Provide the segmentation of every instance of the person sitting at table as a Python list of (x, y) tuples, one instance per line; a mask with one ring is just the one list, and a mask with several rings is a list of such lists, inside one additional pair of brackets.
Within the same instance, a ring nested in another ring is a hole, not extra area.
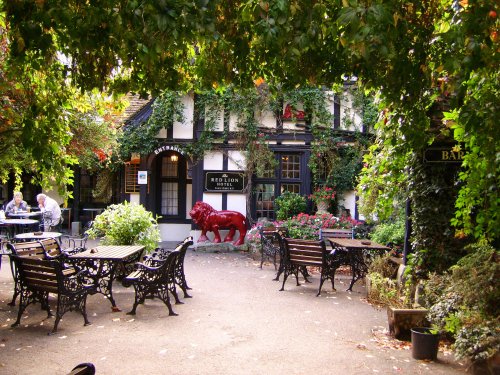
[(12, 200), (6, 205), (5, 212), (7, 216), (10, 214), (16, 213), (19, 211), (27, 211), (27, 202), (23, 200), (23, 196), (21, 192), (14, 192), (14, 195)]
[(40, 223), (40, 229), (43, 231), (51, 231), (60, 228), (60, 225), (62, 222), (61, 210), (58, 203), (53, 199), (44, 194), (37, 194), (37, 200), (40, 209), (42, 213), (42, 219)]

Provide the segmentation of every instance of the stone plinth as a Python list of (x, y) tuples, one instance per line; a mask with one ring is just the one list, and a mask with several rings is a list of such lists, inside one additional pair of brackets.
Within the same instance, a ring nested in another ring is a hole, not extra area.
[(195, 243), (192, 247), (194, 251), (213, 252), (216, 253), (221, 252), (244, 251), (248, 251), (248, 246), (246, 245), (236, 246), (229, 242), (214, 243), (210, 242), (201, 242), (199, 243)]

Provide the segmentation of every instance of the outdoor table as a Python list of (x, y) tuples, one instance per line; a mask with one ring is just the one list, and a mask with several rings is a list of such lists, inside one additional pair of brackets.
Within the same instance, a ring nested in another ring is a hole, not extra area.
[(13, 234), (11, 230), (11, 235), (14, 236), (18, 233), (17, 228), (18, 226), (22, 226), (26, 228), (28, 226), (36, 224), (40, 221), (32, 219), (10, 219), (8, 218), (0, 221), (0, 225), (4, 225), (10, 228), (14, 228)]
[(19, 211), (16, 213), (9, 213), (8, 216), (10, 218), (30, 218), (32, 217), (41, 216), (42, 212), (40, 211), (34, 211), (30, 212), (24, 211)]
[(120, 266), (126, 269), (127, 265), (131, 265), (140, 260), (145, 246), (135, 245), (116, 245), (114, 246), (100, 246), (69, 256), (69, 260), (79, 266), (88, 270), (97, 288), (97, 292), (102, 294), (108, 298), (112, 305), (112, 311), (120, 311), (116, 304), (112, 294), (112, 285)]
[(389, 248), (369, 240), (365, 240), (327, 237), (333, 248), (333, 249), (329, 256), (333, 258), (339, 258), (339, 261), (350, 266), (352, 274), (352, 279), (348, 291), (352, 291), (352, 287), (356, 281), (364, 277), (368, 271), (368, 265), (371, 261), (372, 255), (383, 255)]
[(58, 232), (51, 232), (47, 231), (49, 232), (31, 232), (23, 233), (15, 235), (15, 239), (18, 240), (36, 240), (52, 238), (58, 239), (61, 237), (62, 233)]
[(101, 208), (83, 208), (83, 211), (90, 212), (91, 217), (91, 221), (93, 221), (96, 215), (100, 214), (105, 209)]

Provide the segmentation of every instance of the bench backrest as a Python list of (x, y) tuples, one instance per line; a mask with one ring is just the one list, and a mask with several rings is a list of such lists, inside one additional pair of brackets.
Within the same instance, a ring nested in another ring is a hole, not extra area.
[(59, 242), (54, 238), (47, 238), (49, 239), (45, 239), (39, 240), (40, 243), (49, 257), (56, 257), (60, 255), (62, 251)]
[(23, 242), (9, 243), (8, 246), (12, 253), (12, 254), (25, 257), (35, 257), (41, 259), (57, 257), (61, 254), (61, 249), (59, 244), (57, 240), (53, 238), (44, 239), (35, 241)]
[(45, 258), (44, 248), (42, 244), (38, 241), (30, 241), (28, 242), (24, 242), (8, 243), (8, 247), (12, 254), (19, 256), (26, 257), (33, 257), (41, 259)]
[(60, 264), (56, 261), (46, 260), (31, 256), (31, 257), (13, 255), (13, 260), (16, 265), (21, 284), (27, 287), (28, 289), (53, 293), (59, 293), (63, 284), (62, 282), (63, 276)]
[(319, 234), (319, 238), (320, 240), (324, 240), (328, 238), (328, 237), (335, 238), (353, 238), (353, 231), (350, 229), (343, 229), (325, 228), (321, 228)]
[(326, 261), (326, 249), (324, 241), (284, 238), (285, 248), (286, 251), (285, 256), (286, 260), (298, 265), (306, 265), (322, 267)]

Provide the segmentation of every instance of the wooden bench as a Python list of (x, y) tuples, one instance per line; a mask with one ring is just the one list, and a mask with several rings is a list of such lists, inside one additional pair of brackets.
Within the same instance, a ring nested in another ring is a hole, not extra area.
[(335, 290), (334, 285), (334, 276), (336, 268), (329, 262), (328, 255), (324, 241), (308, 240), (285, 238), (284, 241), (285, 246), (284, 263), (283, 261), (284, 268), (283, 272), (284, 276), (282, 287), (280, 291), (284, 291), (284, 286), (287, 279), (290, 274), (295, 275), (298, 287), (300, 284), (298, 278), (298, 272), (300, 271), (300, 267), (311, 266), (317, 267), (321, 269), (321, 273), (319, 289), (317, 295), (318, 297), (321, 293), (321, 289), (324, 281), (330, 279), (332, 283), (333, 290)]
[[(54, 260), (66, 254), (61, 248), (58, 241), (53, 238), (44, 239), (35, 241), (24, 242), (8, 243), (7, 246), (11, 254), (23, 257), (42, 259), (50, 259)], [(11, 256), (11, 270), (14, 281), (14, 292), (13, 297), (9, 305), (13, 306), (15, 305), (15, 301), (20, 292), (19, 280), (17, 268), (16, 268)], [(63, 266), (63, 273), (68, 276), (76, 273), (75, 269), (72, 267)]]
[(321, 228), (319, 232), (319, 239), (327, 241), (328, 237), (335, 238), (354, 238), (353, 235), (353, 230), (349, 229), (326, 228), (325, 228)]
[(48, 298), (50, 293), (57, 294), (56, 318), (52, 332), (52, 334), (57, 332), (59, 322), (64, 314), (68, 311), (78, 311), (84, 316), (84, 325), (90, 324), (87, 317), (86, 310), (86, 299), (88, 294), (94, 290), (94, 286), (86, 284), (84, 275), (80, 273), (70, 275), (66, 275), (60, 262), (56, 260), (45, 260), (35, 256), (26, 256), (12, 255), (11, 257), (18, 273), (20, 301), (17, 319), (12, 327), (18, 326), (24, 311), (29, 304), (36, 302), (40, 302), (43, 309), (47, 310), (49, 317), (52, 316)]
[(126, 287), (133, 286), (135, 293), (135, 300), (131, 311), (126, 314), (132, 315), (136, 315), (136, 309), (139, 304), (143, 304), (146, 298), (152, 298), (156, 297), (165, 303), (169, 311), (169, 315), (178, 315), (173, 310), (171, 305), (169, 293), (173, 294), (177, 303), (180, 303), (176, 292), (174, 272), (175, 261), (179, 254), (178, 249), (168, 253), (165, 260), (159, 259), (148, 260), (144, 263), (135, 263), (136, 270), (131, 273), (122, 280), (122, 284)]

